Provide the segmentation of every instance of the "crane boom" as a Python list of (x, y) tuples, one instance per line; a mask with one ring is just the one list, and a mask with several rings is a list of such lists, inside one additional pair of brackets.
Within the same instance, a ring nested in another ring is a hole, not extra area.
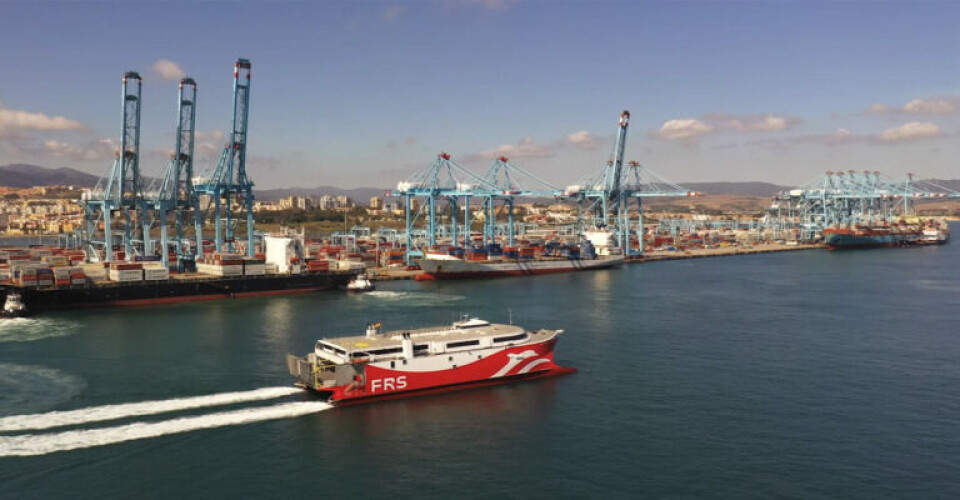
[(609, 190), (608, 197), (613, 200), (619, 194), (620, 188), (626, 140), (626, 136), (629, 123), (630, 113), (626, 109), (620, 115), (618, 135), (615, 147), (615, 155), (613, 161), (611, 179), (609, 179), (608, 190)]

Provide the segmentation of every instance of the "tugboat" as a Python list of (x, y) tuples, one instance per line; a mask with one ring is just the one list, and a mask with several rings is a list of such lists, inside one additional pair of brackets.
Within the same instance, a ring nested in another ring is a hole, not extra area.
[(287, 355), (288, 370), (297, 380), (296, 385), (319, 394), (333, 404), (350, 404), (451, 391), (472, 387), (486, 386), (573, 373), (576, 369), (557, 365), (553, 359), (553, 351), (562, 330), (529, 330), (510, 324), (493, 324), (477, 318), (465, 317), (452, 325), (411, 330), (381, 331), (379, 323), (367, 325), (366, 335), (322, 339), (317, 341), (314, 352), (302, 357)]
[(375, 290), (375, 286), (365, 273), (361, 273), (351, 280), (346, 286), (346, 290), (352, 292), (367, 292)]
[(0, 312), (0, 317), (7, 318), (17, 318), (29, 316), (29, 311), (23, 301), (19, 293), (14, 292), (10, 292), (6, 297), (3, 308)]

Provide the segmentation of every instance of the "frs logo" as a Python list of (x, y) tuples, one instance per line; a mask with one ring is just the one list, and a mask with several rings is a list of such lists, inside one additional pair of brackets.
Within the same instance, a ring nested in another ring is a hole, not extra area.
[(407, 388), (407, 380), (406, 376), (400, 376), (395, 378), (389, 377), (382, 379), (374, 379), (370, 381), (370, 391), (373, 392), (380, 390), (386, 391), (401, 390)]

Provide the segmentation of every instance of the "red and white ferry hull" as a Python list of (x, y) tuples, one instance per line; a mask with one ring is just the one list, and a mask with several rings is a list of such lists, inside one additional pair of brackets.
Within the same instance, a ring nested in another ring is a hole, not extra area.
[(342, 405), (446, 392), (473, 387), (481, 387), (502, 384), (520, 380), (526, 380), (574, 373), (576, 369), (557, 365), (553, 358), (553, 350), (557, 340), (555, 337), (545, 342), (512, 346), (492, 353), (474, 352), (458, 352), (410, 360), (406, 366), (394, 360), (394, 368), (390, 368), (390, 362), (369, 363), (365, 369), (365, 375), (351, 384), (313, 390), (328, 396), (331, 403)]

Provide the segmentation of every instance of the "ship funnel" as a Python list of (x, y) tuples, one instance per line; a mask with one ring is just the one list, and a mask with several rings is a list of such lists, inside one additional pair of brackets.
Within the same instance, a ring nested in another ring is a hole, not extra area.
[(413, 342), (411, 337), (408, 332), (403, 334), (402, 343), (401, 341), (403, 359), (413, 359), (414, 355), (414, 351)]

